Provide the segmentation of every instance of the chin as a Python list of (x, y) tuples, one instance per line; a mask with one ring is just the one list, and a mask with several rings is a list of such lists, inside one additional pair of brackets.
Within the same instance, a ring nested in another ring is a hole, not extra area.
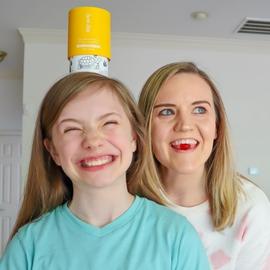
[(193, 174), (199, 171), (200, 169), (200, 168), (193, 166), (195, 165), (192, 165), (188, 166), (176, 166), (172, 169), (178, 174), (182, 174), (184, 175)]

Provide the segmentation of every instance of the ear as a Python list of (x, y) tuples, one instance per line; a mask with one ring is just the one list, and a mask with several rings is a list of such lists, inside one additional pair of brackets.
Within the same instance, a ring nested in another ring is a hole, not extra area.
[(61, 166), (61, 164), (59, 158), (59, 157), (55, 148), (52, 142), (52, 141), (47, 138), (43, 140), (43, 143), (46, 149), (50, 154), (55, 163), (59, 166)]
[(217, 139), (218, 135), (217, 124), (215, 130), (215, 135), (214, 139)]
[(131, 142), (132, 146), (132, 150), (134, 153), (137, 149), (137, 136), (133, 131), (132, 137), (132, 141)]

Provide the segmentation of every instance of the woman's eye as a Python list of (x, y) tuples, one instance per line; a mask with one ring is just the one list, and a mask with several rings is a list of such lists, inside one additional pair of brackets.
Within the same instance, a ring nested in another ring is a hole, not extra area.
[(67, 133), (73, 131), (80, 131), (80, 129), (79, 128), (71, 127), (73, 128), (68, 128), (64, 129), (64, 133)]
[(164, 109), (160, 111), (158, 115), (163, 116), (169, 116), (174, 114), (174, 111), (171, 109)]
[(204, 114), (206, 111), (207, 110), (203, 107), (196, 107), (193, 112), (196, 114)]

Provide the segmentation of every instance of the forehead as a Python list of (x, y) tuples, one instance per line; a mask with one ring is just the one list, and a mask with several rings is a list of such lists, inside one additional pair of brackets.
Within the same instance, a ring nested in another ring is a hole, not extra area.
[(81, 92), (72, 98), (65, 106), (59, 116), (64, 116), (71, 113), (75, 115), (86, 113), (90, 114), (95, 113), (105, 113), (110, 111), (114, 111), (120, 113), (124, 113), (123, 106), (118, 96), (112, 88), (108, 86), (102, 86), (102, 87), (95, 85), (90, 85)]
[(156, 102), (167, 100), (175, 100), (182, 99), (205, 100), (212, 101), (213, 99), (212, 91), (210, 87), (206, 81), (197, 74), (185, 73), (180, 73), (174, 75), (170, 77), (164, 82), (159, 91), (157, 95)]

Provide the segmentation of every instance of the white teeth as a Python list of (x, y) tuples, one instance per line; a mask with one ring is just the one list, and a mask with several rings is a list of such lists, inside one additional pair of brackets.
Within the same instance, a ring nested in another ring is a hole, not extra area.
[(84, 160), (81, 162), (82, 166), (87, 167), (98, 166), (103, 165), (112, 161), (112, 156), (103, 156), (103, 157), (96, 159), (88, 160)]
[(180, 139), (173, 142), (172, 145), (189, 144), (197, 144), (197, 141), (194, 139), (190, 139), (190, 138), (188, 139)]

